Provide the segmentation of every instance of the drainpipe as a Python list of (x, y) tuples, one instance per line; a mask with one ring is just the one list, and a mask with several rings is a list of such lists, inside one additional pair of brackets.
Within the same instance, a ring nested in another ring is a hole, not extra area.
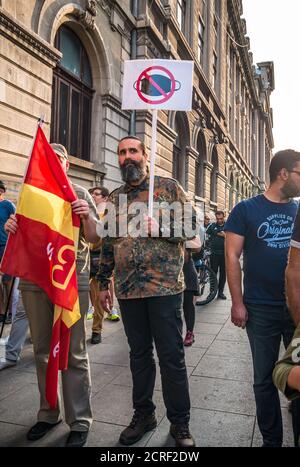
[[(130, 57), (131, 61), (137, 58), (137, 30), (138, 29), (134, 28), (131, 33)], [(130, 125), (129, 134), (134, 136), (135, 134), (136, 136), (136, 112), (134, 109), (131, 113), (130, 120)], [(138, 0), (133, 0), (132, 3), (132, 13), (135, 18), (137, 18), (138, 14)]]

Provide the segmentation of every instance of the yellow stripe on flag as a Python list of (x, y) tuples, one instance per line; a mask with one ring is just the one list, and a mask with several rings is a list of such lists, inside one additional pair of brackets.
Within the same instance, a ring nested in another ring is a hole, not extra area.
[(77, 298), (72, 311), (71, 311), (64, 309), (63, 310), (62, 316), (62, 320), (68, 328), (69, 328), (78, 321), (81, 317), (79, 303), (79, 299)]
[(72, 225), (72, 215), (71, 204), (58, 196), (46, 191), (31, 185), (24, 184), (22, 188), (17, 209), (17, 213), (33, 220), (46, 224), (51, 230), (55, 231), (71, 240), (74, 240), (74, 233), (77, 234), (78, 228)]
[(56, 305), (55, 306), (54, 310), (54, 314), (53, 327), (55, 323), (61, 316), (62, 320), (68, 328), (69, 328), (78, 321), (81, 317), (79, 305), (79, 300), (77, 299), (75, 303), (72, 311), (68, 310), (65, 309)]

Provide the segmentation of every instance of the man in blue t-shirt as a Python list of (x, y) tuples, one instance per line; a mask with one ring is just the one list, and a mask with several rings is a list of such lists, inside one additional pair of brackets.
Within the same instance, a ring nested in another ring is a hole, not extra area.
[[(4, 225), (12, 213), (13, 214), (15, 212), (15, 208), (14, 204), (10, 201), (4, 198), (4, 194), (6, 190), (5, 184), (0, 179), (0, 264), (4, 253), (5, 247), (7, 240), (7, 235), (4, 229)], [(0, 285), (0, 323), (3, 319), (4, 313), (3, 297), (2, 288)], [(1, 278), (3, 283), (10, 281), (10, 277), (5, 275)]]
[[(300, 153), (290, 150), (278, 152), (273, 158), (269, 167), (270, 185), (265, 193), (239, 203), (232, 211), (225, 226), (226, 238), (226, 272), (232, 300), (231, 318), (234, 325), (246, 328), (251, 348), (254, 371), (254, 391), (256, 403), (258, 424), (263, 438), (263, 446), (281, 446), (283, 437), (282, 420), (279, 397), (272, 380), (272, 372), (278, 358), (281, 336), (287, 348), (292, 337), (295, 327), (287, 309), (285, 297), (284, 284), (285, 271), (289, 246), (298, 204), (292, 198), (300, 195)], [(293, 417), (300, 417), (300, 403), (294, 400), (292, 405)], [(244, 290), (242, 294), (240, 257), (243, 251)]]

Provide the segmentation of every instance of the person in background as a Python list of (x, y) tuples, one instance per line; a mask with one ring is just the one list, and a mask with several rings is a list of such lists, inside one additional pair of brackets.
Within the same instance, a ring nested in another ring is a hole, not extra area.
[[(100, 238), (99, 241), (91, 247), (91, 278), (90, 283), (92, 304), (94, 311), (91, 343), (95, 344), (101, 342), (101, 336), (102, 324), (105, 313), (99, 302), (99, 290), (98, 283), (95, 277), (98, 270), (101, 251), (102, 240)], [(109, 191), (106, 187), (96, 186), (88, 190), (94, 200), (100, 220), (104, 217), (106, 203), (109, 195)], [(112, 300), (111, 308), (105, 319), (112, 321), (120, 321), (120, 316), (118, 311), (114, 306), (114, 283), (112, 279), (110, 285), (110, 289)]]
[(211, 222), (210, 216), (207, 214), (205, 214), (204, 219), (204, 227), (206, 231), (209, 226), (210, 226)]
[[(86, 346), (85, 317), (88, 309), (89, 281), (89, 253), (88, 242), (93, 240), (89, 233), (91, 229), (95, 229), (97, 218), (96, 208), (90, 195), (86, 189), (78, 185), (72, 184), (78, 198), (71, 203), (72, 211), (80, 217), (80, 228), (76, 264), (80, 308), (81, 318), (72, 326), (70, 339), (69, 358), (67, 370), (61, 372), (65, 420), (71, 429), (66, 442), (66, 447), (81, 447), (86, 444), (92, 421), (91, 398), (91, 384), (89, 360)], [(27, 439), (31, 441), (39, 440), (62, 421), (62, 417), (59, 399), (56, 409), (51, 409), (45, 397), (46, 374), (53, 323), (54, 305), (44, 291), (32, 282), (20, 279), (20, 289), (25, 310), (28, 318), (33, 345), (40, 396), (39, 401), (39, 410), (37, 416), (37, 422), (27, 431)], [(53, 143), (51, 145), (59, 160), (66, 174), (70, 165), (66, 148), (60, 144)], [(11, 234), (16, 234), (18, 227), (16, 215), (11, 215), (5, 225), (5, 230)]]
[[(99, 296), (99, 288), (98, 283), (95, 277), (98, 271), (101, 252), (102, 239), (100, 238), (98, 242), (91, 244), (90, 251), (90, 297), (93, 309), (93, 320), (91, 342), (93, 344), (97, 344), (101, 342), (101, 334), (103, 326), (103, 321), (105, 313), (100, 303)], [(88, 190), (94, 200), (100, 220), (103, 216), (106, 202), (110, 192), (104, 187), (97, 186)]]
[(225, 215), (223, 211), (219, 210), (215, 212), (216, 222), (211, 224), (207, 227), (206, 234), (209, 238), (208, 242), (211, 250), (211, 267), (217, 276), (219, 271), (218, 286), (218, 298), (226, 301), (226, 297), (224, 294), (224, 289), (226, 281), (225, 258), (225, 253), (224, 249), (225, 241), (225, 235), (224, 231), (225, 223)]
[(184, 316), (186, 327), (186, 335), (184, 341), (184, 346), (191, 346), (194, 342), (195, 338), (194, 334), (195, 316), (195, 309), (194, 298), (199, 292), (199, 286), (197, 273), (194, 262), (192, 256), (192, 251), (196, 252), (200, 252), (201, 244), (200, 238), (199, 236), (192, 240), (185, 242), (185, 259), (183, 269), (185, 285), (183, 300), (183, 308)]
[[(5, 186), (4, 182), (0, 180), (0, 264), (2, 259), (4, 252), (7, 240), (7, 234), (5, 231), (4, 226), (10, 215), (15, 212), (15, 205), (9, 200), (5, 199), (6, 186)], [(1, 276), (0, 293), (0, 323), (3, 322), (4, 318), (5, 311), (4, 306), (4, 296), (8, 296), (10, 288), (12, 284), (12, 278), (6, 274)], [(17, 296), (18, 292), (16, 287), (14, 287), (11, 302), (13, 305), (10, 310), (10, 314), (15, 314), (16, 306), (18, 297)], [(11, 322), (11, 317), (8, 316), (6, 319), (7, 324)], [(7, 293), (4, 294), (4, 288)]]
[(0, 339), (0, 345), (5, 345), (5, 357), (0, 358), (0, 371), (17, 365), (17, 364), (20, 359), (21, 352), (24, 345), (26, 339), (29, 326), (28, 319), (22, 302), (21, 295), (18, 290), (19, 280), (17, 277), (13, 286), (16, 288), (16, 297), (18, 298), (18, 302), (16, 306), (16, 312), (12, 319), (12, 324), (9, 336), (6, 338)]

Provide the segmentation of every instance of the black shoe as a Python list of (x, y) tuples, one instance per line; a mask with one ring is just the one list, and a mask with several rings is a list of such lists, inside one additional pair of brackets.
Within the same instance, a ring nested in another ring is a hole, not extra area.
[(228, 298), (223, 294), (225, 293), (219, 293), (218, 296), (219, 299), (225, 300)]
[(189, 427), (187, 423), (186, 424), (182, 424), (176, 425), (171, 424), (170, 428), (170, 432), (171, 436), (175, 439), (175, 446), (185, 448), (189, 447), (193, 447), (195, 446), (195, 442), (189, 430)]
[(66, 447), (82, 447), (86, 444), (88, 436), (89, 431), (70, 431), (69, 435), (66, 442)]
[(119, 442), (124, 445), (130, 445), (135, 443), (143, 437), (145, 433), (154, 429), (157, 425), (157, 421), (154, 413), (150, 415), (145, 414), (135, 411), (132, 419), (128, 427), (123, 430), (119, 438)]
[(61, 420), (57, 422), (52, 424), (53, 423), (43, 422), (38, 422), (32, 427), (31, 427), (26, 436), (28, 440), (34, 441), (39, 439), (46, 435), (48, 432), (61, 422)]
[(92, 344), (96, 344), (101, 343), (101, 333), (97, 333), (93, 332), (92, 334), (91, 341)]

